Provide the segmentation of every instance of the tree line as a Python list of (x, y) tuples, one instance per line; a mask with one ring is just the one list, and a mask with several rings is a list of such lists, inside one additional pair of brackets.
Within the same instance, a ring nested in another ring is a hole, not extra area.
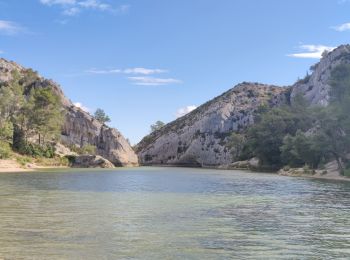
[[(19, 153), (35, 157), (46, 157), (50, 158), (54, 157), (54, 142), (58, 141), (60, 136), (65, 114), (65, 110), (61, 102), (60, 97), (50, 86), (44, 87), (36, 86), (40, 76), (34, 71), (30, 69), (20, 73), (13, 70), (11, 81), (0, 83), (0, 159), (8, 157), (12, 149)], [(110, 118), (103, 110), (98, 108), (94, 114), (94, 118), (103, 124), (110, 122)], [(95, 147), (91, 145), (87, 145), (83, 147), (73, 147), (80, 153), (95, 153)]]
[(23, 154), (35, 156), (53, 157), (53, 149), (49, 142), (57, 139), (60, 133), (64, 115), (59, 96), (49, 87), (35, 87), (35, 83), (38, 79), (37, 73), (29, 69), (20, 75), (16, 70), (12, 74), (12, 80), (8, 82), (4, 83), (0, 86), (0, 145), (4, 151), (9, 146), (13, 149)]
[(262, 168), (275, 170), (287, 165), (291, 167), (300, 167), (305, 166), (315, 169), (321, 168), (329, 161), (335, 160), (341, 173), (346, 175), (350, 175), (350, 164), (349, 160), (350, 148), (350, 64), (344, 64), (338, 66), (332, 70), (329, 84), (331, 87), (329, 105), (325, 107), (317, 106), (309, 106), (302, 96), (297, 96), (292, 100), (292, 104), (274, 108), (261, 107), (255, 119), (255, 124), (244, 133), (232, 133), (229, 144), (233, 149), (233, 155), (237, 161), (254, 157), (258, 157)]

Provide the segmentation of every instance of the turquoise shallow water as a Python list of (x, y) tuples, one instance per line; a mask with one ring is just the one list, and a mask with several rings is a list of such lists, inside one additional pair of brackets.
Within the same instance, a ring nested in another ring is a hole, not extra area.
[(89, 171), (22, 173), (0, 174), (0, 258), (11, 259), (333, 259), (350, 259), (350, 183), (283, 177), (277, 175), (230, 171), (178, 168), (134, 168), (109, 171)]

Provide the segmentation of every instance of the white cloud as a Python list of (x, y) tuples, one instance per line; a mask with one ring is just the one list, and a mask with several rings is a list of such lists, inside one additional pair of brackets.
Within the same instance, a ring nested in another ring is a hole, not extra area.
[(73, 7), (71, 8), (65, 9), (62, 13), (63, 15), (70, 16), (74, 16), (78, 14), (79, 12), (80, 14), (80, 9), (75, 7)]
[(350, 23), (345, 23), (337, 26), (331, 27), (333, 29), (340, 32), (346, 31), (350, 30)]
[(72, 5), (76, 4), (76, 0), (40, 0), (41, 3), (45, 5)]
[(147, 75), (156, 74), (165, 73), (168, 71), (166, 70), (160, 69), (156, 69), (138, 68), (128, 68), (130, 69), (125, 69), (124, 68), (123, 73), (128, 74), (138, 74)]
[(118, 69), (98, 70), (100, 69), (89, 69), (91, 70), (87, 70), (86, 72), (92, 74), (118, 74), (122, 72), (122, 71)]
[(85, 106), (81, 103), (80, 102), (76, 102), (72, 104), (75, 104), (73, 105), (81, 109), (86, 112), (89, 112), (91, 110), (89, 108)]
[(11, 21), (0, 20), (0, 33), (8, 34), (9, 35), (14, 35), (18, 33), (23, 30), (23, 28), (17, 24)]
[(104, 70), (96, 69), (91, 69), (87, 71), (88, 73), (95, 74), (125, 74), (144, 75), (148, 75), (164, 73), (168, 72), (167, 70), (161, 69), (150, 69), (138, 67), (134, 68), (120, 69), (102, 69)]
[(180, 80), (172, 78), (161, 78), (151, 77), (150, 75), (165, 73), (169, 72), (168, 70), (160, 69), (151, 69), (139, 67), (134, 67), (136, 68), (116, 69), (118, 68), (108, 69), (91, 69), (86, 71), (87, 73), (92, 74), (98, 74), (102, 75), (111, 74), (115, 74), (136, 75), (132, 77), (131, 76), (127, 78), (135, 85), (154, 86), (164, 85), (175, 84), (183, 83)]
[(52, 6), (56, 5), (61, 7), (63, 10), (62, 15), (72, 16), (76, 15), (84, 10), (90, 10), (107, 11), (118, 14), (125, 13), (130, 9), (130, 5), (122, 5), (115, 7), (103, 1), (99, 0), (40, 0), (40, 4), (41, 3), (47, 6)]
[(79, 2), (78, 1), (78, 5), (84, 8), (98, 9), (103, 11), (106, 10), (111, 9), (111, 6), (108, 4), (100, 2), (96, 0), (87, 0)]
[(3, 54), (5, 52), (1, 50), (0, 49), (0, 54)]
[(309, 58), (318, 59), (322, 58), (322, 53), (323, 55), (324, 51), (332, 51), (335, 47), (326, 46), (322, 45), (302, 45), (298, 47), (302, 50), (307, 52), (293, 53), (295, 54), (289, 54), (286, 56), (297, 58)]
[(179, 108), (176, 112), (176, 118), (182, 117), (183, 116), (196, 109), (198, 107), (194, 105), (190, 105), (182, 108)]
[(163, 78), (145, 77), (129, 77), (128, 79), (132, 81), (134, 85), (152, 86), (156, 86), (174, 84), (178, 84), (183, 82), (179, 80), (171, 78)]

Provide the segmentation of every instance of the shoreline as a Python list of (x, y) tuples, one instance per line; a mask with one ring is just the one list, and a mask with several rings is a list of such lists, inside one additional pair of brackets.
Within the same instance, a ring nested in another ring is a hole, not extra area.
[[(42, 166), (35, 164), (27, 164), (27, 166), (23, 166), (19, 164), (16, 160), (7, 159), (5, 160), (0, 160), (0, 173), (22, 173), (39, 171), (45, 169), (70, 169), (70, 168), (74, 169), (73, 167), (63, 166)], [(300, 172), (296, 173), (292, 173), (284, 171), (273, 171), (268, 173), (279, 175), (279, 176), (296, 177), (312, 179), (328, 180), (335, 181), (350, 181), (349, 177), (342, 176), (337, 173), (333, 172), (328, 174), (323, 175), (318, 172), (314, 174), (308, 174)], [(259, 173), (259, 172), (251, 169), (243, 168), (232, 168), (219, 166), (217, 167), (204, 166), (200, 167), (196, 167), (194, 166), (190, 167), (187, 165), (166, 165), (141, 165), (137, 167), (154, 167), (185, 168), (189, 167), (190, 168), (206, 169), (223, 170), (234, 170), (247, 171), (255, 173)]]
[(309, 174), (301, 173), (293, 174), (286, 172), (281, 172), (281, 170), (275, 171), (269, 171), (257, 170), (241, 167), (243, 168), (232, 168), (225, 166), (203, 166), (199, 167), (186, 165), (182, 165), (160, 164), (155, 164), (153, 165), (141, 165), (138, 167), (158, 167), (181, 168), (192, 168), (203, 169), (226, 170), (230, 170), (245, 171), (255, 173), (266, 173), (275, 174), (281, 176), (292, 177), (296, 177), (312, 179), (326, 180), (335, 181), (350, 181), (350, 177), (346, 177), (341, 175), (339, 175), (339, 173), (335, 171), (331, 171), (330, 173), (322, 175), (319, 171), (314, 174)]
[(320, 175), (319, 173), (313, 174), (315, 175), (307, 174), (286, 174), (277, 172), (276, 174), (277, 174), (280, 176), (294, 177), (298, 177), (312, 179), (326, 180), (339, 181), (350, 181), (350, 178), (340, 175), (336, 175), (330, 174)]
[(0, 160), (0, 173), (21, 173), (38, 171), (44, 169), (67, 169), (71, 167), (63, 166), (46, 166), (29, 163), (25, 166), (24, 166), (20, 164), (15, 160), (11, 159), (6, 159), (4, 160)]

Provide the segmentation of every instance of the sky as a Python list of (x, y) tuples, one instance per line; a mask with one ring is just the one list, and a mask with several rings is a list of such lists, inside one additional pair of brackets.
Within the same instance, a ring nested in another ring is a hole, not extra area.
[(43, 76), (52, 79), (60, 84), (65, 93), (75, 104), (92, 113), (98, 108), (104, 109), (111, 119), (109, 125), (120, 130), (134, 145), (150, 132), (150, 125), (158, 120), (170, 122), (243, 81), (256, 82), (286, 86), (305, 76), (310, 66), (318, 61), (323, 51), (331, 49), (341, 44), (350, 43), (350, 0), (179, 0), (173, 1), (153, 0), (0, 0), (0, 56), (36, 70)]

